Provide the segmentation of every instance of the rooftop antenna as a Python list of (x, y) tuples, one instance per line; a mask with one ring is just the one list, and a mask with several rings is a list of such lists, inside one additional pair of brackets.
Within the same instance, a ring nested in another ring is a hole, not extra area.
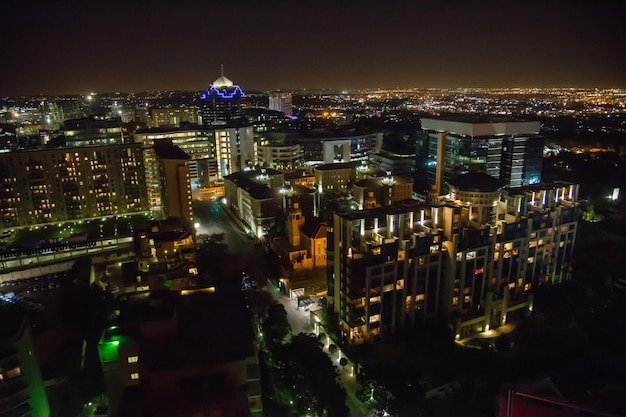
[(222, 64), (220, 64), (221, 68), (221, 75), (223, 78), (224, 74), (224, 65)]

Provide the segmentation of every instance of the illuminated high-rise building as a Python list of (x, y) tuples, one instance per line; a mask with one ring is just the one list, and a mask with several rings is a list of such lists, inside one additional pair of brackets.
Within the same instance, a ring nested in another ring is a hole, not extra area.
[(347, 210), (335, 212), (327, 252), (330, 267), (328, 296), (339, 319), (339, 326), (343, 340), (356, 344), (376, 337), (389, 335), (437, 317), (446, 317), (458, 338), (494, 328), (528, 314), (533, 305), (533, 293), (538, 286), (559, 284), (571, 278), (571, 263), (579, 213), (577, 184), (559, 182), (504, 189), (502, 181), (482, 173), (468, 173), (453, 178), (448, 182), (449, 194), (430, 202), (404, 200), (391, 205), (355, 211)]
[(422, 118), (422, 131), (417, 140), (416, 159), (416, 182), (428, 187), (440, 194), (444, 194), (448, 192), (447, 181), (457, 175), (470, 172), (477, 173), (484, 173), (504, 181), (504, 185), (514, 187), (539, 183), (541, 178), (543, 138), (539, 136), (540, 122), (513, 119), (506, 117), (490, 115), (459, 115), (443, 118)]
[(253, 131), (252, 126), (244, 115), (242, 109), (242, 99), (247, 97), (240, 86), (235, 84), (229, 79), (224, 76), (222, 67), (222, 74), (200, 97), (200, 106), (201, 124), (215, 128), (215, 157), (217, 165), (218, 178), (221, 179), (230, 174), (252, 168), (255, 162)]
[(72, 220), (80, 220), (112, 215), (130, 214), (148, 211), (148, 206), (142, 150), (140, 144), (113, 144), (106, 146), (83, 146), (71, 148), (59, 148), (15, 151), (6, 153), (0, 153), (0, 229), (34, 225)]
[(242, 99), (246, 97), (244, 92), (239, 85), (235, 85), (232, 81), (224, 76), (222, 67), (222, 75), (216, 80), (211, 85), (200, 97), (200, 112), (202, 124), (208, 126), (240, 125), (248, 123), (242, 112)]
[(189, 165), (190, 156), (178, 147), (167, 143), (159, 143), (154, 146), (155, 153), (159, 169), (161, 199), (163, 215), (165, 217), (175, 217), (180, 219), (186, 224), (192, 224), (193, 220), (192, 199)]

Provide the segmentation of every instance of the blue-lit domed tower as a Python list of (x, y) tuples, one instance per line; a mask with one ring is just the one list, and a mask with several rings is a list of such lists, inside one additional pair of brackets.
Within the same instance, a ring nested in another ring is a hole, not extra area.
[(242, 99), (246, 96), (240, 86), (235, 84), (223, 75), (223, 65), (222, 68), (222, 75), (216, 80), (211, 85), (200, 97), (200, 114), (202, 118), (202, 124), (208, 126), (234, 126), (241, 125), (245, 120), (242, 111)]

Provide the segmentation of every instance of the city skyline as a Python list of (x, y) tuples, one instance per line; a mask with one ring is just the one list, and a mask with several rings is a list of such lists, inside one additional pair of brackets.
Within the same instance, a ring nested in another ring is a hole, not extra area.
[(610, 2), (508, 2), (504, 4), (491, 1), (468, 3), (454, 1), (437, 4), (422, 2), (358, 2), (294, 4), (281, 1), (264, 4), (237, 2), (219, 5), (185, 0), (172, 6), (141, 1), (128, 4), (117, 2), (86, 4), (71, 1), (52, 3), (31, 1), (8, 5), (6, 28), (13, 37), (3, 46), (4, 76), (0, 85), (0, 96), (100, 92), (135, 92), (159, 90), (203, 90), (220, 75), (220, 65), (224, 63), (225, 75), (246, 90), (313, 89), (501, 87), (626, 87), (626, 37), (619, 28), (624, 6)]

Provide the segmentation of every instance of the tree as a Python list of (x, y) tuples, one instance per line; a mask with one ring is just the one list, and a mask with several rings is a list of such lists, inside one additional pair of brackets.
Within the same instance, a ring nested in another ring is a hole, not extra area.
[(287, 312), (282, 304), (274, 304), (269, 307), (267, 317), (263, 323), (262, 328), (264, 335), (264, 339), (268, 345), (272, 346), (281, 344), (286, 337), (291, 334), (291, 329), (287, 319)]
[(291, 387), (291, 399), (294, 410), (301, 414), (310, 414), (318, 416), (337, 417), (343, 417), (349, 415), (349, 411), (346, 405), (346, 395), (344, 390), (337, 381), (338, 371), (328, 356), (323, 352), (321, 343), (316, 336), (301, 333), (292, 337), (290, 342), (282, 346), (279, 351), (278, 359), (283, 369), (283, 388), (287, 390)]
[(603, 216), (595, 211), (595, 208), (593, 204), (589, 204), (586, 209), (582, 214), (582, 216), (583, 220), (591, 222), (595, 222), (599, 221), (603, 219)]
[(219, 256), (225, 254), (228, 250), (228, 246), (225, 242), (225, 233), (215, 233), (217, 234), (203, 235), (199, 235), (198, 238), (199, 244), (198, 251), (205, 255), (212, 256)]

